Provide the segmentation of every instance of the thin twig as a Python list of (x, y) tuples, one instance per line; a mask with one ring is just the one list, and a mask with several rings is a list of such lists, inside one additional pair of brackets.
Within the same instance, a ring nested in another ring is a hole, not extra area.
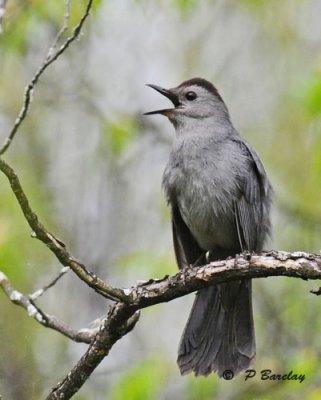
[[(86, 7), (85, 11), (81, 18), (79, 22), (73, 30), (72, 35), (68, 37), (58, 50), (51, 55), (50, 54), (52, 47), (51, 45), (47, 56), (25, 89), (23, 104), (19, 113), (12, 128), (0, 149), (0, 155), (4, 154), (7, 150), (12, 142), (19, 128), (27, 115), (31, 105), (33, 92), (36, 85), (38, 81), (41, 76), (45, 71), (59, 56), (63, 54), (66, 49), (70, 46), (70, 44), (76, 40), (80, 34), (83, 26), (86, 20), (89, 15), (93, 0), (89, 0)], [(65, 25), (67, 18), (65, 14), (63, 26)], [(68, 1), (66, 8), (68, 9)]]
[(11, 302), (21, 307), (26, 310), (29, 316), (45, 327), (52, 329), (77, 342), (90, 343), (97, 332), (97, 328), (93, 330), (91, 329), (82, 329), (78, 331), (73, 329), (67, 324), (56, 317), (47, 314), (42, 311), (28, 296), (24, 295), (13, 287), (7, 277), (4, 273), (0, 271), (0, 286)]
[(68, 28), (68, 26), (70, 15), (70, 0), (66, 0), (65, 8), (65, 12), (63, 24), (61, 28), (57, 34), (52, 45), (51, 46), (48, 52), (46, 57), (45, 62), (49, 60), (51, 58), (55, 51), (60, 39), (64, 33)]
[(70, 267), (63, 267), (60, 272), (50, 283), (39, 289), (33, 293), (29, 295), (29, 298), (33, 300), (34, 301), (35, 300), (44, 294), (45, 292), (56, 284), (70, 269)]

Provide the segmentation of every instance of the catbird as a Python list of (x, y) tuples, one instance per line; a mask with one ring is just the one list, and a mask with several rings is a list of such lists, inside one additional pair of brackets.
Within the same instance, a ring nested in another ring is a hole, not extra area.
[[(172, 101), (174, 108), (154, 111), (145, 114), (161, 114), (168, 117), (174, 126), (176, 135), (163, 177), (163, 187), (171, 210), (172, 220), (173, 241), (177, 263), (180, 269), (204, 264), (209, 261), (226, 259), (244, 251), (260, 252), (266, 239), (270, 232), (270, 212), (272, 189), (259, 156), (241, 137), (232, 124), (227, 107), (217, 90), (210, 82), (200, 78), (193, 78), (172, 89), (167, 89), (154, 85), (148, 85)], [(251, 280), (243, 279), (215, 285), (199, 290), (180, 342), (178, 354), (178, 364), (182, 374), (192, 372), (196, 375), (207, 375), (212, 372), (217, 372), (220, 377), (227, 371), (235, 375), (248, 367), (254, 359), (256, 351), (252, 307)]]

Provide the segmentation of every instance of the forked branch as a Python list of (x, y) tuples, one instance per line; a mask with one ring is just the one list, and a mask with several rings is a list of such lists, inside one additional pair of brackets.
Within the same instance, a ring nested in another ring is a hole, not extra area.
[(273, 251), (257, 255), (246, 253), (231, 259), (213, 262), (207, 265), (196, 268), (189, 268), (179, 271), (176, 275), (158, 280), (152, 280), (125, 290), (129, 300), (127, 304), (119, 303), (112, 308), (96, 337), (86, 352), (64, 379), (55, 386), (46, 400), (54, 400), (62, 398), (69, 399), (75, 394), (86, 381), (94, 370), (107, 355), (116, 341), (129, 332), (138, 320), (138, 310), (157, 304), (169, 301), (210, 285), (244, 278), (248, 279), (275, 276), (284, 276), (300, 278), (305, 280), (312, 279), (321, 279), (321, 255), (300, 252), (290, 253)]

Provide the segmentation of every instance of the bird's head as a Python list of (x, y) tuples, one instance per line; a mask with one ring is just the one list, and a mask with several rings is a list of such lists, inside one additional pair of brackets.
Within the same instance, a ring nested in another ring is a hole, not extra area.
[(201, 120), (209, 118), (209, 117), (228, 118), (228, 111), (223, 100), (215, 87), (207, 80), (200, 78), (194, 78), (184, 82), (175, 88), (167, 89), (149, 83), (148, 86), (154, 89), (169, 99), (173, 104), (175, 108), (170, 108), (162, 109), (145, 113), (147, 115), (160, 114), (166, 116), (176, 125), (180, 124), (188, 119)]

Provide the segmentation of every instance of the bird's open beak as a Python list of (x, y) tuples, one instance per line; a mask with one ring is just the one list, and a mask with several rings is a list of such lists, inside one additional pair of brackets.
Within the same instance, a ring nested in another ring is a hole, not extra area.
[[(170, 89), (165, 89), (156, 85), (150, 84), (146, 85), (154, 89), (166, 97), (172, 102), (175, 107), (178, 107), (180, 104), (177, 95)], [(174, 109), (160, 109), (162, 110), (158, 110), (144, 113), (144, 115), (162, 114), (163, 115), (167, 116), (171, 113), (172, 113)]]

